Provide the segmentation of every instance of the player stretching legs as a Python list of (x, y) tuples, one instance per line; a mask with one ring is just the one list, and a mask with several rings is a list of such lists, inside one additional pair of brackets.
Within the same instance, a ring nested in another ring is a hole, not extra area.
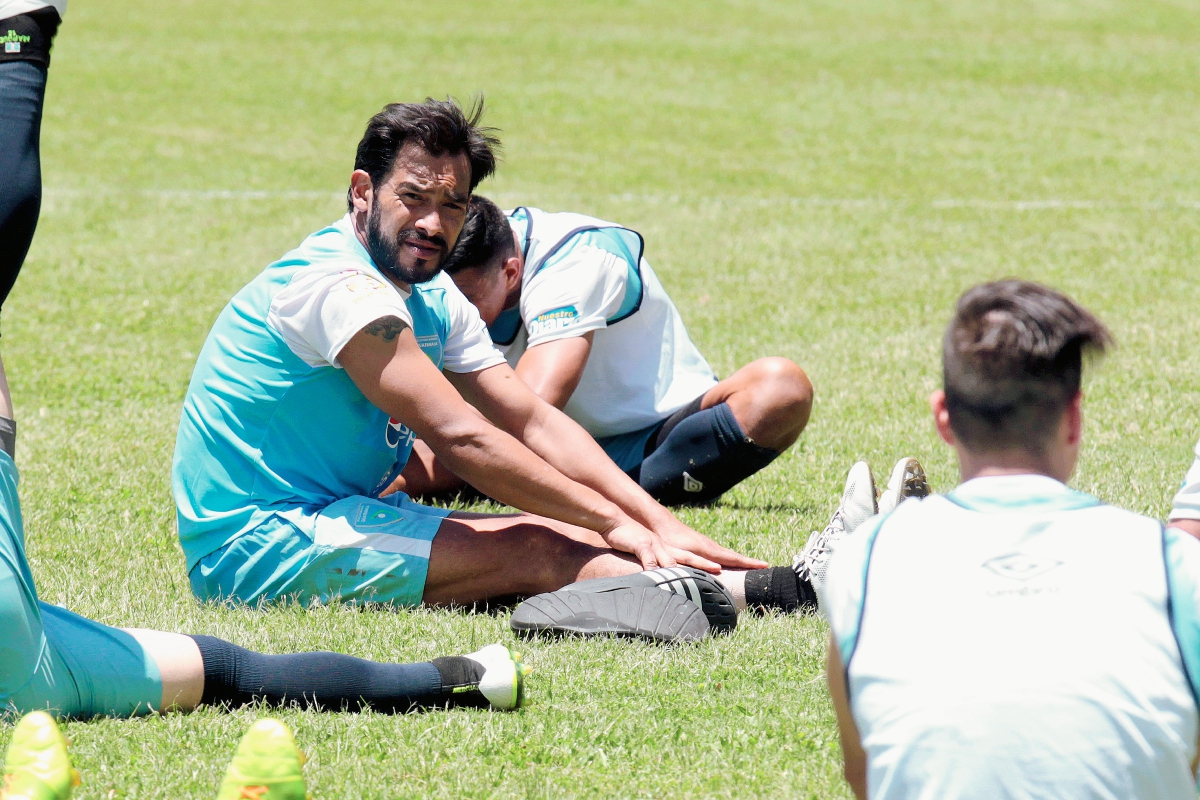
[[(773, 595), (771, 573), (763, 562), (736, 554), (685, 526), (612, 462), (591, 435), (525, 386), (494, 348), (477, 312), (439, 267), (461, 230), (471, 190), (495, 165), (487, 132), (452, 102), (392, 105), (372, 119), (358, 149), (345, 218), (311, 236), (240, 291), (218, 317), (197, 361), (180, 422), (172, 474), (180, 534), (193, 590), (199, 597), (247, 602), (278, 598), (448, 605), (556, 590), (573, 582), (680, 565), (716, 572), (751, 604), (794, 606), (803, 601), (794, 576)], [(401, 493), (379, 497), (403, 467), (418, 434), (446, 464), (492, 497), (529, 513), (517, 515), (466, 514), (418, 505)]]
[[(519, 208), (506, 215), (488, 199), (474, 196), (458, 246), (445, 267), (489, 327), (490, 336), (517, 373), (543, 400), (562, 410), (594, 436), (609, 456), (653, 497), (666, 504), (710, 503), (739, 482), (764, 468), (796, 441), (809, 420), (814, 390), (805, 373), (792, 361), (774, 357), (755, 360), (720, 382), (689, 337), (677, 310), (644, 257), (642, 236), (616, 224), (573, 213), (549, 213), (533, 208)], [(463, 482), (433, 457), (429, 449), (420, 444), (397, 486), (413, 494), (457, 489)]]

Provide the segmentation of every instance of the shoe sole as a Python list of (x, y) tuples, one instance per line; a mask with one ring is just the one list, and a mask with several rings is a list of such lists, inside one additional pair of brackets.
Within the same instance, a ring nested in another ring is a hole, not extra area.
[(904, 500), (910, 498), (919, 498), (928, 496), (931, 492), (926, 475), (918, 460), (912, 458), (908, 458), (903, 461), (903, 472), (900, 476), (901, 469), (899, 464), (894, 470), (888, 486), (891, 490), (893, 481), (899, 483), (897, 505)]
[[(733, 597), (726, 588), (710, 574), (691, 567), (677, 566), (610, 578), (593, 579), (569, 585), (559, 591), (572, 591), (600, 593), (629, 588), (643, 588), (647, 582), (653, 582), (660, 590), (672, 592), (692, 602), (700, 608), (710, 625), (710, 632), (714, 634), (728, 634), (736, 628), (738, 615)], [(631, 581), (642, 582), (643, 586), (631, 585)]]
[(521, 603), (514, 611), (510, 624), (513, 631), (526, 637), (538, 634), (565, 635), (598, 635), (638, 637), (660, 642), (697, 641), (710, 632), (710, 623), (699, 607), (684, 597), (656, 587), (621, 588), (600, 592), (564, 590), (537, 595)]

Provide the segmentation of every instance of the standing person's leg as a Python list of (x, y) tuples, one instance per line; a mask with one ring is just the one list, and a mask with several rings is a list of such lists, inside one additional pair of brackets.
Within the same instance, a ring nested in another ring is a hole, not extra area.
[(669, 504), (708, 503), (769, 464), (796, 441), (808, 422), (813, 402), (813, 387), (804, 372), (794, 363), (784, 358), (765, 358), (752, 362), (720, 382), (692, 404), (671, 417), (647, 443), (645, 457), (635, 473), (642, 488), (661, 502)]
[[(48, 67), (29, 61), (0, 61), (0, 244), (0, 308), (12, 289), (28, 251), (37, 225), (41, 200), (40, 129)], [(15, 440), (12, 404), (2, 360), (0, 360), (0, 447), (11, 453)]]

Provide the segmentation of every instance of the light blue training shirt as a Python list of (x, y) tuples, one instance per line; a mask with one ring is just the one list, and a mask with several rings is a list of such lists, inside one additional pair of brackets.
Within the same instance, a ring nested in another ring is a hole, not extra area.
[(337, 355), (353, 336), (374, 320), (393, 315), (411, 326), (419, 346), (439, 368), (459, 373), (475, 372), (504, 362), (492, 344), (477, 311), (443, 273), (405, 294), (380, 272), (358, 239), (348, 216), (312, 235), (240, 290), (220, 313), (200, 353), (183, 405), (172, 468), (172, 487), (177, 506), (179, 535), (190, 571), (200, 559), (277, 516), (310, 535), (315, 514), (335, 501), (357, 495), (373, 497), (389, 485), (408, 459), (414, 436), (408, 427), (372, 405), (339, 365)]

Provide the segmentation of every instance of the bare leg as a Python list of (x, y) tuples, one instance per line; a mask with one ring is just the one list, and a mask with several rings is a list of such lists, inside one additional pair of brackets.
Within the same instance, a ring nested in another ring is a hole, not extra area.
[(640, 571), (640, 565), (628, 555), (609, 549), (600, 536), (592, 531), (530, 515), (485, 516), (470, 514), (455, 514), (443, 522), (432, 544), (423, 602), (432, 605), (468, 604), (494, 597), (529, 595), (556, 590), (577, 580), (630, 574)]
[(160, 712), (164, 713), (171, 710), (188, 711), (200, 704), (204, 688), (204, 663), (199, 649), (193, 639), (186, 635), (143, 629), (124, 629), (137, 640), (156, 662), (162, 679), (163, 695)]
[(705, 409), (727, 403), (745, 434), (757, 445), (782, 452), (792, 445), (806, 426), (810, 416), (813, 402), (813, 387), (804, 371), (792, 361), (777, 357), (767, 357), (751, 362), (726, 379), (721, 381), (704, 395), (701, 408)]
[(1168, 525), (1181, 530), (1199, 539), (1200, 539), (1200, 520), (1184, 519), (1174, 519), (1169, 521)]
[(733, 598), (736, 611), (741, 614), (748, 606), (745, 585), (747, 572), (742, 570), (725, 570), (714, 577), (729, 591)]

